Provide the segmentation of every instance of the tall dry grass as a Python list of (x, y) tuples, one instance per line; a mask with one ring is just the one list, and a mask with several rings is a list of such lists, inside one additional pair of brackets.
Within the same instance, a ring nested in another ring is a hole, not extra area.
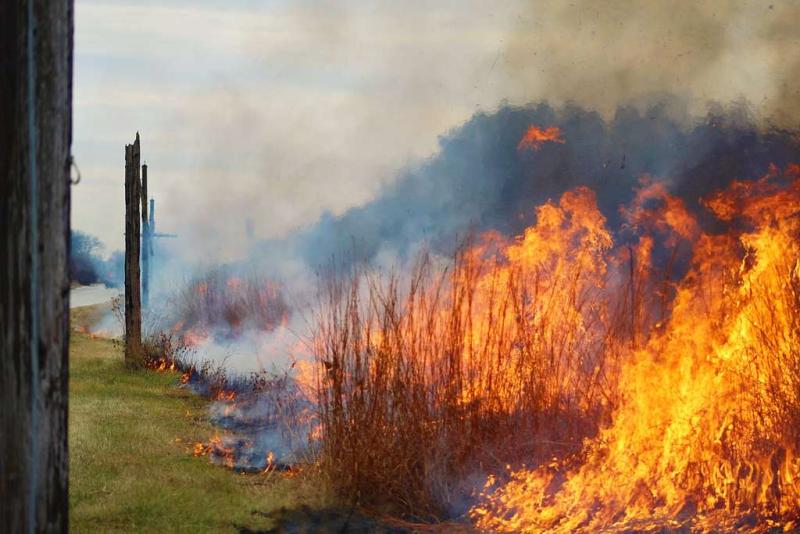
[(204, 333), (211, 331), (224, 337), (234, 338), (247, 329), (271, 331), (285, 321), (290, 311), (280, 286), (275, 282), (254, 272), (239, 273), (226, 268), (217, 268), (197, 275), (169, 298), (165, 304), (166, 319), (172, 323), (168, 326), (179, 333), (198, 330)]
[(318, 383), (322, 433), (320, 464), (339, 494), (360, 505), (394, 504), (402, 512), (426, 516), (448, 515), (460, 507), (471, 474), (493, 471), (507, 463), (577, 453), (584, 438), (594, 435), (615, 404), (614, 365), (608, 358), (619, 343), (631, 344), (631, 321), (640, 320), (629, 312), (633, 291), (621, 292), (630, 305), (610, 300), (600, 281), (578, 261), (564, 261), (527, 268), (524, 263), (510, 263), (467, 245), (444, 266), (422, 254), (408, 278), (361, 269), (328, 273), (322, 285), (322, 304), (318, 310), (315, 352), (322, 371)]
[[(589, 192), (579, 190), (537, 210), (538, 223), (513, 241), (491, 236), (467, 244), (448, 262), (422, 255), (406, 276), (361, 268), (329, 272), (322, 280), (313, 348), (320, 368), (317, 385), (321, 427), (320, 466), (337, 492), (353, 502), (365, 506), (389, 503), (408, 514), (436, 517), (457, 511), (472, 474), (501, 472), (506, 464), (540, 466), (558, 457), (557, 471), (566, 472), (594, 450), (597, 462), (605, 446), (599, 429), (622, 424), (611, 420), (619, 411), (636, 416), (635, 428), (645, 433), (649, 420), (662, 422), (664, 428), (681, 428), (680, 407), (698, 411), (695, 418), (713, 430), (681, 437), (698, 461), (677, 477), (675, 484), (688, 495), (716, 492), (743, 507), (775, 479), (768, 502), (783, 509), (800, 497), (800, 487), (788, 486), (800, 447), (800, 237), (796, 216), (761, 219), (751, 213), (727, 235), (704, 234), (682, 204), (669, 197), (661, 187), (643, 187), (639, 203), (626, 214), (634, 234), (629, 246), (614, 246)], [(727, 380), (718, 406), (706, 405), (714, 390), (683, 391), (662, 414), (637, 412), (637, 397), (649, 407), (659, 395), (636, 389), (705, 388), (722, 374)], [(723, 487), (731, 477), (742, 488), (702, 490), (710, 476)], [(658, 444), (636, 444), (649, 455)], [(664, 376), (649, 376), (648, 368)]]
[[(746, 374), (748, 381), (743, 387), (750, 407), (757, 415), (751, 419), (759, 423), (752, 431), (757, 435), (756, 446), (765, 444), (770, 449), (777, 447), (798, 449), (800, 444), (800, 259), (790, 254), (777, 261), (777, 265), (771, 266), (768, 278), (773, 283), (755, 283), (747, 286), (746, 297), (750, 304), (742, 316), (743, 328), (747, 328), (748, 338), (737, 348), (743, 353), (749, 368)], [(794, 237), (800, 242), (800, 233)]]

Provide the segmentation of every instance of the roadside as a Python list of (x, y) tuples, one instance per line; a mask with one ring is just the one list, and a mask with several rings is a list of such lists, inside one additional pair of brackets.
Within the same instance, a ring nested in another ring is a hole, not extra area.
[(218, 431), (208, 421), (208, 401), (179, 386), (179, 373), (127, 369), (123, 362), (122, 346), (119, 342), (86, 333), (109, 311), (110, 303), (71, 309), (69, 428), (70, 474), (70, 530), (74, 532), (189, 532), (290, 533), (349, 533), (468, 532), (464, 525), (424, 525), (366, 516), (347, 506), (336, 506), (322, 483), (311, 474), (273, 472), (257, 474), (244, 474), (210, 463), (207, 457), (193, 455), (195, 444), (206, 441)]
[(71, 287), (70, 292), (70, 308), (74, 308), (87, 307), (109, 302), (114, 298), (122, 294), (123, 290), (119, 288), (109, 287), (99, 283), (85, 286), (79, 285)]
[(207, 401), (177, 386), (179, 374), (127, 370), (124, 366), (120, 346), (113, 341), (93, 337), (75, 330), (89, 325), (85, 321), (98, 313), (90, 308), (76, 308), (71, 314), (74, 321), (70, 345), (69, 445), (70, 449), (70, 527), (75, 532), (137, 531), (142, 532), (185, 531), (200, 532), (267, 530), (277, 527), (276, 514), (303, 506), (321, 509), (326, 497), (302, 476), (287, 478), (279, 474), (242, 475), (210, 464), (207, 458), (192, 456), (193, 443), (205, 441), (216, 432), (206, 417)]

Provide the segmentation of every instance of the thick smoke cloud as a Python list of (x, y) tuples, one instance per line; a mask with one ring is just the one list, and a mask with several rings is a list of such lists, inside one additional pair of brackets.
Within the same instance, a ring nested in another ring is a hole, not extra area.
[[(577, 106), (553, 107), (545, 103), (520, 108), (507, 106), (492, 114), (478, 113), (465, 124), (442, 137), (438, 154), (415, 168), (406, 171), (374, 201), (338, 216), (327, 214), (311, 228), (287, 240), (263, 242), (262, 251), (274, 258), (293, 250), (313, 266), (352, 252), (360, 259), (369, 259), (383, 252), (402, 254), (422, 242), (446, 254), (468, 230), (498, 230), (512, 236), (534, 222), (534, 207), (577, 186), (586, 185), (596, 192), (599, 205), (614, 230), (621, 224), (619, 206), (630, 201), (643, 175), (664, 181), (693, 208), (699, 208), (698, 199), (736, 179), (755, 179), (767, 173), (770, 163), (782, 167), (796, 160), (800, 141), (795, 133), (759, 127), (747, 105), (713, 106), (703, 117), (691, 117), (681, 101), (669, 98), (642, 111), (634, 107), (619, 107), (611, 119), (606, 119), (597, 112)], [(517, 146), (529, 125), (559, 126), (565, 143), (545, 143), (539, 151), (518, 150)]]
[(382, 196), (408, 167), (436, 154), (438, 136), (466, 122), (477, 112), (489, 115), (506, 103), (515, 107), (543, 101), (558, 106), (571, 102), (612, 121), (620, 104), (643, 110), (663, 95), (676, 95), (691, 115), (704, 115), (707, 101), (729, 103), (746, 100), (758, 125), (792, 126), (799, 123), (797, 83), (800, 58), (800, 5), (796, 2), (665, 2), (549, 2), (544, 1), (374, 2), (239, 1), (89, 2), (77, 5), (75, 154), (84, 178), (74, 197), (74, 227), (101, 237), (109, 251), (121, 247), (123, 230), (120, 147), (139, 129), (142, 133), (144, 155), (151, 167), (151, 188), (157, 199), (160, 228), (182, 236), (173, 243), (188, 259), (202, 258), (214, 263), (245, 255), (245, 219), (252, 219), (255, 236), (280, 239), (314, 223), (325, 211), (337, 216)]
[[(474, 72), (460, 64), (442, 65), (429, 57), (411, 61), (406, 48), (386, 46), (387, 60), (370, 67), (379, 81), (394, 76), (425, 109), (464, 101), (457, 92), (469, 93), (481, 111), (440, 139), (432, 157), (415, 169), (396, 172), (394, 179), (376, 175), (367, 188), (375, 198), (342, 214), (341, 208), (328, 211), (313, 228), (288, 241), (312, 264), (349, 249), (369, 258), (383, 249), (400, 250), (423, 239), (443, 246), (469, 227), (514, 232), (531, 223), (534, 206), (576, 185), (590, 185), (597, 191), (601, 207), (615, 224), (618, 205), (629, 199), (640, 174), (647, 173), (674, 181), (675, 191), (690, 201), (736, 177), (753, 177), (765, 172), (769, 160), (785, 161), (792, 141), (787, 135), (775, 148), (776, 129), (800, 125), (800, 90), (794, 82), (800, 73), (800, 33), (793, 21), (800, 20), (800, 5), (795, 3), (727, 2), (680, 3), (619, 0), (610, 2), (529, 2), (493, 9), (491, 27), (498, 47), (490, 65), (473, 55)], [(310, 42), (339, 44), (326, 54), (334, 57), (364, 38), (366, 21), (400, 36), (414, 17), (392, 9), (378, 9), (367, 18), (357, 8), (306, 9), (294, 12), (310, 30)], [(568, 141), (565, 146), (552, 146), (540, 154), (519, 154), (514, 148), (529, 123), (561, 126)], [(392, 114), (391, 110), (408, 109), (402, 96), (390, 93), (386, 112), (377, 113), (402, 131), (430, 130), (417, 116)], [(364, 198), (358, 169), (351, 180), (342, 181), (341, 197)], [(350, 145), (352, 150), (368, 159), (385, 149), (370, 143)], [(416, 23), (430, 33), (437, 19), (436, 15), (416, 17)], [(370, 98), (387, 93), (366, 90), (363, 103), (371, 109)], [(437, 101), (431, 78), (449, 98)], [(365, 119), (362, 126), (382, 133), (381, 127)], [(481, 7), (472, 6), (474, 17), (486, 16)], [(389, 183), (375, 192), (375, 183)], [(530, 101), (547, 103), (530, 107)], [(467, 85), (481, 89), (477, 95)]]
[(634, 0), (614, 0), (607, 2), (580, 0), (575, 2), (529, 2), (526, 11), (520, 13), (505, 50), (504, 63), (514, 97), (544, 99), (554, 102), (574, 101), (607, 114), (613, 113), (617, 106), (657, 94), (682, 95), (690, 101), (696, 110), (708, 100), (728, 102), (744, 99), (750, 102), (758, 118), (783, 126), (797, 125), (800, 114), (800, 89), (796, 83), (800, 70), (800, 33), (796, 22), (800, 19), (800, 3), (785, 1), (638, 2)]

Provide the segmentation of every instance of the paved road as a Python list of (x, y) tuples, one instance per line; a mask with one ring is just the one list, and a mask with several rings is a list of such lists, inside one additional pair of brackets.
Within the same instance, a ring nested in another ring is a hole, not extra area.
[(88, 286), (81, 286), (70, 290), (70, 308), (74, 308), (98, 304), (110, 301), (114, 297), (122, 293), (119, 288), (108, 288), (101, 284), (95, 284)]

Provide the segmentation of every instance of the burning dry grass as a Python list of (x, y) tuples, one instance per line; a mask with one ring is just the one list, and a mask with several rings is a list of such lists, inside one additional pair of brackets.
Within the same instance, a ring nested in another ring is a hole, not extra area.
[[(288, 316), (288, 309), (278, 286), (257, 276), (238, 277), (231, 274), (229, 269), (217, 269), (197, 277), (185, 288), (175, 294), (163, 308), (149, 310), (143, 347), (144, 367), (159, 372), (180, 373), (182, 385), (197, 394), (212, 401), (210, 413), (213, 422), (222, 430), (206, 440), (195, 443), (193, 451), (196, 456), (207, 456), (211, 461), (242, 472), (282, 471), (297, 470), (306, 459), (300, 454), (308, 442), (308, 430), (315, 419), (314, 403), (297, 383), (295, 370), (262, 370), (246, 373), (234, 371), (228, 364), (226, 352), (238, 348), (244, 337), (258, 339), (283, 326)], [(210, 346), (218, 353), (212, 356), (206, 352)], [(245, 350), (257, 350), (261, 347), (248, 345)]]
[[(537, 223), (512, 240), (490, 233), (464, 245), (450, 262), (422, 255), (410, 272), (332, 271), (322, 281), (311, 344), (317, 363), (311, 380), (293, 376), (230, 377), (222, 365), (196, 366), (189, 355), (198, 338), (238, 336), (246, 329), (269, 331), (284, 323), (288, 313), (279, 290), (261, 281), (249, 283), (220, 270), (196, 281), (177, 299), (180, 319), (147, 343), (147, 358), (153, 368), (176, 371), (221, 405), (220, 427), (232, 420), (236, 431), (255, 429), (251, 440), (219, 435), (195, 449), (237, 469), (278, 469), (277, 445), (299, 438), (332, 488), (349, 506), (382, 507), (416, 518), (469, 517), (481, 529), (510, 532), (685, 529), (757, 529), (773, 525), (792, 527), (800, 512), (800, 169), (793, 166), (753, 182), (737, 182), (703, 201), (705, 215), (693, 214), (659, 182), (644, 178), (632, 204), (621, 211), (625, 226), (613, 237), (591, 191), (580, 187), (537, 209)], [(257, 447), (258, 435), (276, 439)], [(540, 141), (559, 142), (552, 131)], [(481, 491), (475, 481), (490, 475)]]
[[(390, 503), (413, 515), (440, 515), (458, 508), (461, 485), (473, 472), (494, 473), (470, 515), (481, 528), (503, 531), (577, 531), (671, 528), (739, 528), (790, 523), (800, 512), (800, 275), (800, 169), (793, 167), (782, 173), (774, 169), (759, 182), (737, 182), (704, 203), (726, 232), (710, 233), (658, 182), (644, 181), (634, 204), (624, 211), (627, 224), (616, 247), (589, 190), (579, 189), (537, 209), (537, 224), (511, 242), (491, 234), (464, 248), (447, 266), (422, 257), (408, 278), (367, 272), (333, 273), (323, 286), (323, 303), (318, 312), (315, 351), (319, 364), (319, 404), (322, 434), (320, 464), (338, 493), (363, 506)], [(503, 472), (504, 463), (530, 466)]]
[[(159, 306), (147, 310), (142, 346), (144, 366), (158, 372), (174, 371), (182, 374), (181, 383), (191, 386), (196, 393), (213, 400), (233, 400), (237, 395), (265, 387), (265, 375), (261, 373), (244, 374), (232, 372), (227, 368), (225, 360), (217, 361), (209, 359), (197, 349), (205, 341), (217, 338), (235, 340), (247, 329), (269, 332), (286, 321), (289, 311), (278, 285), (253, 274), (243, 277), (233, 275), (227, 268), (218, 268), (197, 276)], [(116, 312), (122, 313), (117, 305)]]
[(243, 275), (235, 274), (228, 269), (222, 268), (207, 272), (191, 281), (169, 301), (167, 307), (170, 311), (171, 330), (179, 334), (191, 345), (211, 335), (234, 339), (247, 329), (270, 332), (287, 320), (290, 312), (279, 286), (274, 282), (263, 278), (253, 273), (248, 273)]
[[(612, 242), (587, 190), (565, 195), (560, 204), (540, 208), (540, 224), (517, 242), (508, 244), (496, 235), (488, 236), (478, 245), (465, 247), (450, 266), (438, 270), (426, 256), (417, 264), (405, 288), (395, 274), (386, 280), (360, 271), (348, 277), (334, 276), (326, 287), (326, 303), (320, 310), (317, 355), (325, 371), (319, 379), (323, 443), (322, 461), (338, 488), (359, 502), (370, 503), (376, 495), (373, 488), (408, 512), (442, 514), (457, 505), (465, 490), (457, 485), (472, 473), (493, 470), (513, 458), (543, 458), (578, 451), (583, 438), (594, 434), (616, 398), (606, 361), (612, 329), (625, 330), (600, 296), (606, 269), (600, 268)], [(577, 243), (577, 257), (566, 250)]]

